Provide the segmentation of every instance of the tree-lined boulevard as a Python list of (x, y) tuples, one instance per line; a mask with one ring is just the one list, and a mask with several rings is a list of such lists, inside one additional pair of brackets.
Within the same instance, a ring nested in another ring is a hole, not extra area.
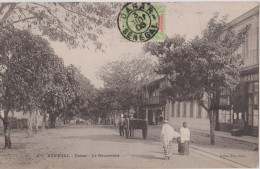
[[(0, 3), (0, 119), (2, 126), (0, 124), (0, 168), (47, 168), (144, 168), (148, 167), (159, 168), (203, 167), (208, 168), (217, 167), (221, 168), (236, 167), (257, 167), (258, 145), (231, 139), (224, 140), (215, 134), (215, 127), (218, 110), (224, 107), (220, 103), (220, 93), (224, 90), (235, 91), (240, 83), (240, 68), (245, 64), (242, 55), (235, 53), (245, 41), (251, 25), (247, 25), (238, 31), (229, 25), (227, 18), (215, 13), (207, 23), (200, 36), (188, 39), (183, 35), (178, 34), (168, 37), (162, 42), (149, 41), (142, 44), (143, 48), (139, 55), (131, 56), (127, 54), (119, 59), (108, 62), (99, 68), (96, 75), (103, 83), (102, 87), (96, 87), (93, 83), (82, 71), (78, 65), (70, 64), (65, 64), (63, 58), (56, 53), (51, 42), (60, 42), (66, 44), (68, 48), (91, 48), (107, 54), (104, 47), (112, 42), (101, 41), (104, 31), (117, 28), (117, 14), (124, 4), (120, 3), (51, 3)], [(119, 136), (117, 122), (121, 114), (127, 116), (133, 113), (135, 118), (147, 120), (145, 93), (149, 84), (160, 77), (167, 77), (167, 83), (161, 92), (164, 102), (195, 102), (208, 112), (209, 128), (209, 134), (204, 135), (192, 130), (192, 139), (196, 141), (191, 144), (191, 152), (189, 156), (178, 156), (176, 141), (174, 145), (174, 153), (170, 161), (163, 160), (163, 152), (160, 135), (161, 126), (149, 126), (147, 139), (143, 139), (140, 131), (136, 129), (134, 139), (128, 139)], [(27, 118), (23, 129), (16, 119), (13, 114), (20, 114)], [(231, 111), (231, 105), (223, 108)]]

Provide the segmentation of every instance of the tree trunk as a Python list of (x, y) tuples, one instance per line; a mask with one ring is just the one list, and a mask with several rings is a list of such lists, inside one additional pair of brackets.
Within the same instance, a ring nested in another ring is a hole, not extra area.
[(5, 148), (7, 148), (11, 149), (11, 139), (10, 134), (9, 121), (4, 120), (4, 129), (5, 143)]
[(44, 113), (42, 121), (42, 130), (41, 128), (42, 132), (44, 132), (45, 128), (46, 120), (46, 113)]
[(50, 128), (55, 128), (56, 116), (54, 114), (50, 114), (49, 118), (50, 122)]
[(28, 124), (28, 128), (27, 133), (28, 131), (28, 136), (29, 138), (32, 134), (33, 128), (33, 115), (31, 111), (29, 114), (29, 115), (27, 123)]
[(38, 133), (38, 120), (39, 110), (36, 110), (35, 115), (35, 119), (34, 117), (35, 121), (35, 132)]
[(65, 126), (66, 124), (66, 122), (65, 111), (63, 111), (63, 122)]
[(10, 123), (8, 118), (8, 114), (9, 110), (4, 112), (4, 117), (3, 122), (4, 128), (5, 144), (5, 148), (11, 149), (11, 142), (10, 129), (10, 125), (9, 125)]
[(7, 148), (11, 149), (11, 140), (10, 133), (9, 124), (8, 120), (7, 123), (4, 119), (5, 123), (4, 121), (4, 128), (5, 142), (5, 148)]
[(208, 112), (210, 121), (210, 137), (211, 145), (215, 145), (215, 133), (217, 118), (218, 111), (219, 107), (220, 91), (215, 90), (217, 91), (213, 94), (211, 99), (210, 100), (210, 104), (209, 108), (210, 107)]
[(215, 130), (216, 122), (217, 110), (213, 110), (209, 112), (210, 126), (210, 137), (211, 145), (215, 145)]

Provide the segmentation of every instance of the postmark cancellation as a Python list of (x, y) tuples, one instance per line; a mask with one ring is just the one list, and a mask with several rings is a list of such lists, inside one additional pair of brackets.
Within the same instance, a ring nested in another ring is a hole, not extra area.
[(128, 3), (123, 6), (118, 16), (118, 27), (120, 32), (124, 38), (125, 39), (129, 41), (136, 42), (157, 41), (163, 41), (165, 38), (164, 20), (165, 14), (165, 7), (161, 5), (157, 4), (158, 5), (153, 5), (150, 3)]

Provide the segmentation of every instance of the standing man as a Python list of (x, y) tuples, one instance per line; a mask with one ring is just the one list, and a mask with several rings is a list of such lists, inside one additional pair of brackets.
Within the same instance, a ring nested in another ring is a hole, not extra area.
[(121, 114), (119, 121), (118, 125), (119, 123), (119, 132), (120, 136), (124, 136), (124, 128), (125, 120), (123, 116), (123, 114)]
[(170, 160), (171, 155), (172, 157), (173, 147), (173, 138), (176, 138), (180, 136), (180, 134), (174, 131), (174, 128), (170, 125), (168, 120), (164, 120), (164, 123), (161, 131), (161, 135), (160, 137), (163, 143), (163, 146), (165, 158), (166, 160)]
[(178, 146), (178, 152), (182, 155), (189, 155), (189, 151), (190, 135), (190, 131), (187, 127), (187, 122), (183, 122), (183, 127), (180, 128), (180, 140)]

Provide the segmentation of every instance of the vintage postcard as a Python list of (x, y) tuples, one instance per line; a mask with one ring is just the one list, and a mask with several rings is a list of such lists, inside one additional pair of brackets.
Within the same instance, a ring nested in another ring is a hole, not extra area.
[(111, 168), (258, 168), (259, 164), (259, 6), (259, 1), (229, 2), (224, 1), (206, 2), (147, 2), (38, 2), (5, 2), (0, 0), (0, 169), (78, 169)]

